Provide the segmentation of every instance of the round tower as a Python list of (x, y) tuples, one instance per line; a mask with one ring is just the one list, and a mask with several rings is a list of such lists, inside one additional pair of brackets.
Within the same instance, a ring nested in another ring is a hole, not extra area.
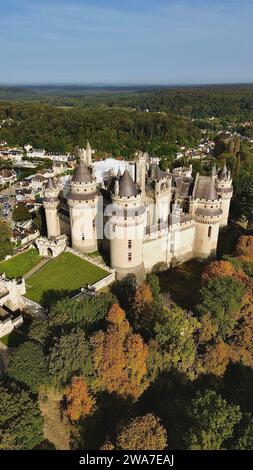
[(60, 234), (60, 224), (58, 214), (58, 205), (59, 201), (58, 194), (58, 190), (55, 184), (53, 179), (50, 177), (45, 188), (43, 202), (43, 206), (45, 210), (47, 230), (48, 239), (52, 239), (58, 237)]
[(87, 165), (90, 166), (92, 165), (92, 150), (89, 142), (87, 139), (86, 152)]
[(221, 201), (222, 216), (220, 226), (222, 227), (227, 226), (228, 222), (229, 213), (231, 200), (233, 194), (232, 179), (230, 173), (227, 169), (226, 165), (224, 165), (223, 169), (218, 172), (215, 179), (215, 184), (217, 193), (220, 195)]
[(71, 240), (72, 248), (82, 253), (87, 253), (97, 251), (97, 236), (96, 221), (98, 201), (99, 195), (97, 189), (96, 181), (82, 157), (81, 160), (72, 179), (70, 187), (70, 191), (67, 196), (67, 199), (70, 212), (71, 236)]
[(127, 170), (126, 169), (122, 177), (115, 179), (114, 193), (111, 194), (112, 204), (107, 209), (108, 221), (106, 225), (106, 235), (109, 240), (110, 250), (111, 265), (116, 271), (117, 278), (120, 279), (130, 273), (134, 273), (136, 275), (138, 282), (142, 282), (145, 278), (145, 273), (143, 259), (143, 242), (146, 210), (143, 204), (142, 194), (137, 188)]
[(214, 257), (216, 254), (220, 224), (222, 215), (221, 202), (214, 186), (213, 178), (210, 178), (210, 182), (201, 188), (200, 193), (191, 203), (194, 207), (194, 213), (196, 225), (196, 230), (194, 248), (194, 256), (198, 258), (203, 258)]

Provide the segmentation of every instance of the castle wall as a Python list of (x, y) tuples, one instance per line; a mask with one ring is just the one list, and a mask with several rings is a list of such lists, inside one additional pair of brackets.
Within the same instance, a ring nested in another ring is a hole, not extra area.
[(173, 249), (173, 257), (177, 260), (181, 262), (191, 259), (193, 255), (193, 250), (196, 234), (196, 228), (195, 224), (191, 224), (180, 228), (180, 230), (173, 232), (171, 236)]
[(46, 206), (45, 210), (46, 218), (47, 232), (48, 238), (54, 238), (60, 235), (60, 226), (59, 219), (56, 208), (47, 208)]
[(143, 244), (143, 256), (145, 272), (151, 272), (154, 266), (160, 263), (164, 263), (167, 264), (171, 257), (171, 253), (169, 251), (170, 243), (170, 239), (171, 235), (167, 230), (163, 235), (158, 238), (146, 238)]

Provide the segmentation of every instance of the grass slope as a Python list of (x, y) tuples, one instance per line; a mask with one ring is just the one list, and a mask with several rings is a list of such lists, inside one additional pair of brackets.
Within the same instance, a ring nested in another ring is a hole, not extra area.
[(14, 277), (18, 277), (22, 276), (26, 274), (40, 262), (41, 258), (38, 253), (37, 249), (30, 249), (6, 261), (0, 262), (0, 273), (5, 273), (7, 277), (11, 278)]
[(76, 291), (87, 284), (91, 284), (105, 277), (108, 273), (102, 269), (72, 254), (73, 253), (64, 252), (57, 257), (51, 260), (39, 271), (27, 280), (27, 292), (26, 297), (46, 307), (50, 307), (56, 300), (62, 297), (73, 294)]

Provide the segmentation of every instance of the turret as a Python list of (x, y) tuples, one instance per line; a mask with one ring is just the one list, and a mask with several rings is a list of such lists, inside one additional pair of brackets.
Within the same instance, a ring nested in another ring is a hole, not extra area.
[(91, 166), (92, 164), (92, 150), (89, 142), (87, 139), (86, 152), (86, 157), (87, 161), (86, 161), (88, 166)]
[(146, 168), (147, 154), (142, 152), (138, 152), (137, 154), (136, 169), (136, 182), (139, 186), (142, 193), (144, 196), (145, 190), (146, 170)]
[(227, 168), (225, 163), (224, 168), (219, 171), (217, 176), (215, 180), (215, 184), (217, 192), (219, 195), (221, 199), (222, 218), (221, 219), (221, 227), (227, 226), (230, 206), (231, 200), (233, 194), (232, 179), (230, 173)]
[(58, 196), (58, 190), (55, 184), (53, 178), (49, 177), (47, 184), (45, 188), (43, 202), (43, 206), (45, 210), (47, 230), (47, 234), (50, 239), (58, 237), (60, 234), (60, 224), (57, 210), (59, 201)]
[(214, 257), (216, 254), (220, 224), (222, 215), (221, 202), (218, 194), (215, 188), (213, 177), (201, 177), (197, 174), (192, 198), (190, 202), (190, 214), (195, 217), (196, 226), (195, 241), (193, 249), (195, 257), (202, 258)]
[(143, 204), (142, 194), (137, 188), (127, 170), (125, 170), (124, 174), (120, 177), (119, 181), (115, 181), (114, 191), (111, 195), (112, 205), (108, 206), (106, 210), (106, 214), (108, 218), (105, 229), (105, 236), (109, 239), (110, 249), (111, 266), (115, 269), (118, 280), (130, 273), (135, 273), (136, 277), (139, 282), (143, 281), (145, 277), (143, 258), (143, 251), (142, 246), (143, 242), (145, 217), (146, 210)]
[(97, 214), (99, 195), (97, 189), (96, 181), (89, 169), (83, 158), (81, 160), (75, 172), (71, 182), (70, 191), (67, 196), (68, 205), (70, 210), (71, 233), (72, 247), (76, 250), (82, 253), (87, 253), (97, 251), (97, 222), (96, 218)]

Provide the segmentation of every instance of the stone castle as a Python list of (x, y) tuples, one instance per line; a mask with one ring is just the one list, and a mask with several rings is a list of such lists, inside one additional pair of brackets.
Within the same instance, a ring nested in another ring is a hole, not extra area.
[(218, 171), (213, 167), (211, 176), (196, 175), (195, 181), (192, 175), (192, 168), (179, 168), (164, 172), (158, 167), (159, 160), (141, 152), (137, 153), (135, 161), (131, 163), (131, 171), (125, 170), (122, 175), (120, 171), (116, 174), (109, 173), (105, 175), (102, 182), (97, 184), (92, 167), (92, 152), (89, 144), (86, 150), (80, 151), (80, 162), (75, 171), (67, 192), (50, 178), (45, 189), (43, 204), (45, 210), (48, 238), (38, 240), (38, 248), (44, 256), (47, 250), (54, 256), (63, 250), (66, 242), (76, 251), (82, 253), (91, 253), (98, 250), (106, 256), (111, 267), (115, 269), (117, 278), (121, 278), (130, 273), (134, 273), (140, 281), (144, 279), (146, 273), (194, 258), (204, 259), (215, 256), (220, 228), (227, 225), (231, 198), (233, 193), (231, 176), (226, 167)]

